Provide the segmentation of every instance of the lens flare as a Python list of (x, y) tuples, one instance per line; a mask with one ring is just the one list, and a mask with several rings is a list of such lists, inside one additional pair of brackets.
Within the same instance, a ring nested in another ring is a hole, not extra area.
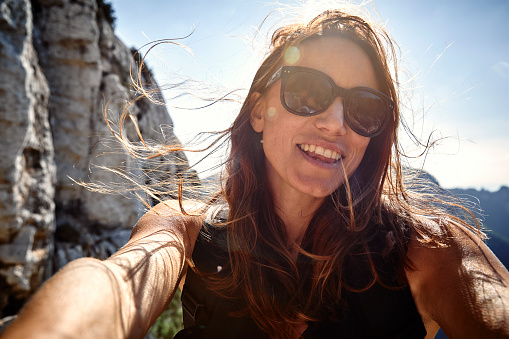
[(267, 111), (267, 114), (268, 118), (274, 118), (276, 114), (276, 110), (275, 107), (269, 107)]
[(294, 46), (293, 46), (289, 48), (285, 51), (284, 58), (287, 64), (292, 65), (296, 63), (300, 58), (300, 51), (298, 47)]

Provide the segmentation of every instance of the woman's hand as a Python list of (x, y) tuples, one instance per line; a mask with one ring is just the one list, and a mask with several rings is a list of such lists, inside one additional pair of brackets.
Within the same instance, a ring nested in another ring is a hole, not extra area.
[(449, 246), (445, 248), (431, 248), (419, 243), (415, 238), (409, 245), (408, 254), (415, 266), (415, 270), (407, 270), (406, 274), (414, 299), (428, 331), (428, 336), (432, 338), (440, 326), (449, 338), (509, 338), (509, 273), (486, 245), (472, 232), (463, 227), (451, 225), (450, 230)]
[(3, 337), (10, 338), (141, 338), (171, 300), (181, 278), (185, 272), (185, 260), (191, 256), (195, 241), (203, 220), (201, 216), (185, 216), (181, 214), (176, 201), (168, 201), (160, 204), (142, 217), (134, 229), (129, 242), (113, 256), (103, 262), (92, 258), (83, 258), (71, 262), (44, 284), (20, 313), (17, 320), (8, 327)]

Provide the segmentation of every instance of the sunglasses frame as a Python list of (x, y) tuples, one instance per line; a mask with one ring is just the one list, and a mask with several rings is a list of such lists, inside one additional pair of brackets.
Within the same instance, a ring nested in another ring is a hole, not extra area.
[[(385, 94), (369, 87), (357, 87), (350, 89), (348, 89), (338, 86), (332, 78), (327, 74), (312, 68), (297, 66), (283, 66), (277, 71), (276, 71), (268, 81), (265, 87), (266, 89), (280, 78), (281, 80), (280, 97), (281, 103), (285, 109), (293, 114), (301, 116), (314, 116), (322, 113), (329, 108), (338, 96), (344, 98), (345, 120), (351, 129), (358, 134), (367, 137), (374, 137), (380, 134), (385, 128), (394, 109), (395, 105), (392, 99)], [(284, 91), (288, 77), (296, 72), (301, 72), (314, 74), (319, 76), (326, 80), (332, 87), (332, 92), (327, 105), (313, 113), (302, 113), (294, 110), (287, 106), (285, 99)], [(354, 129), (350, 123), (349, 104), (351, 96), (357, 92), (367, 92), (373, 94), (381, 99), (385, 103), (386, 107), (384, 121), (378, 130), (374, 133), (366, 133), (355, 128)]]

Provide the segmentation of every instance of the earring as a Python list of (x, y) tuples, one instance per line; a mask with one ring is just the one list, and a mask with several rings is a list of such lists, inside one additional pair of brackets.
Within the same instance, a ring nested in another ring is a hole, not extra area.
[(264, 141), (263, 140), (262, 138), (260, 141), (260, 142), (262, 145)]

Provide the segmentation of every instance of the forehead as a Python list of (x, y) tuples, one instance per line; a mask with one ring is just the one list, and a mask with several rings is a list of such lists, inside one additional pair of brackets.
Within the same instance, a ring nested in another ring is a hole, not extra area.
[(364, 50), (352, 41), (346, 39), (333, 37), (324, 37), (305, 41), (294, 48), (294, 56), (292, 62), (285, 62), (286, 65), (293, 65), (313, 68), (328, 74), (340, 87), (351, 88), (359, 86), (364, 86), (378, 89), (375, 70), (369, 58)]

